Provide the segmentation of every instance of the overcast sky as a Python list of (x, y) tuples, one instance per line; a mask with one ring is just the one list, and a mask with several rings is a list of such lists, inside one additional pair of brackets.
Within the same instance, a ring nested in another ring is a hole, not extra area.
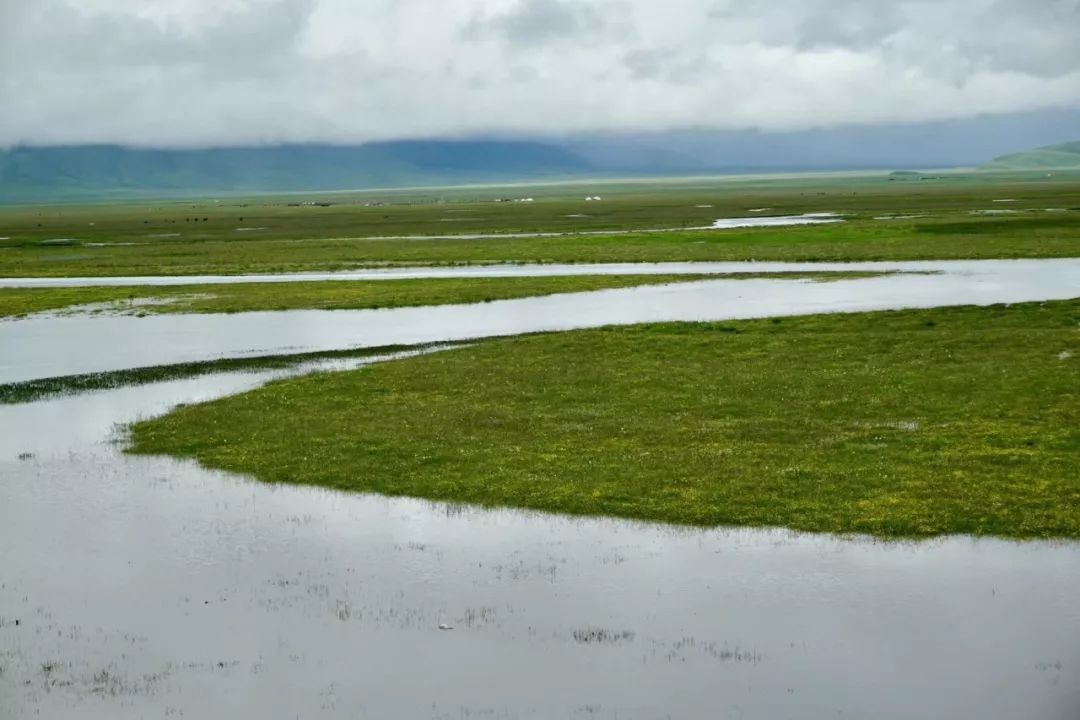
[(862, 124), (915, 122), (1080, 106), (1080, 0), (473, 0), (0, 0), (0, 145), (97, 142), (176, 146), (301, 141), (351, 142), (414, 137), (559, 134), (586, 131), (657, 131), (690, 127), (784, 131)]

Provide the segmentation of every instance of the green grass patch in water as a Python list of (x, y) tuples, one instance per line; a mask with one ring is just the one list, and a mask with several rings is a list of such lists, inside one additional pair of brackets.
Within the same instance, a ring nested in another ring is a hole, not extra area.
[(175, 411), (133, 426), (131, 453), (169, 454), (269, 481), (585, 515), (605, 515), (693, 525), (785, 526), (799, 530), (866, 534), (889, 538), (965, 534), (1033, 538), (1080, 538), (1080, 300), (1004, 306), (950, 308), (698, 324), (668, 323), (491, 340), (441, 353), (388, 362), (359, 370), (279, 381), (247, 393)]

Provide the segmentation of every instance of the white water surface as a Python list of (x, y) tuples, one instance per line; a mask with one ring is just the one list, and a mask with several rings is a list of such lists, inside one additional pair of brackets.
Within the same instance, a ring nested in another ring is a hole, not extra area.
[[(916, 264), (916, 268), (938, 274), (901, 274), (824, 282), (784, 279), (715, 280), (565, 294), (476, 304), (368, 310), (261, 312), (235, 314), (120, 316), (37, 316), (0, 322), (0, 383), (155, 365), (257, 355), (268, 355), (460, 340), (484, 337), (658, 321), (703, 321), (971, 304), (980, 305), (1080, 297), (1080, 258), (1051, 260), (934, 262)], [(836, 270), (913, 269), (910, 263), (859, 263), (835, 265)], [(740, 264), (741, 271), (756, 271), (755, 264)], [(518, 271), (543, 271), (545, 265)]]
[(220, 375), (0, 407), (0, 718), (119, 720), (142, 718), (621, 718), (627, 720), (824, 717), (1067, 720), (1080, 713), (1080, 544), (952, 538), (922, 543), (888, 543), (773, 530), (697, 529), (469, 508), (262, 483), (166, 458), (121, 455), (115, 428), (174, 406), (239, 392), (278, 374)]
[[(891, 543), (773, 530), (689, 529), (621, 521), (475, 509), (258, 482), (161, 457), (122, 455), (124, 425), (190, 403), (241, 392), (284, 373), (229, 374), (95, 392), (0, 408), (0, 718), (113, 719), (150, 717), (383, 718), (884, 718), (1073, 719), (1080, 709), (1080, 544), (948, 538), (924, 543)], [(1080, 297), (1080, 260), (934, 263), (938, 275), (903, 275), (826, 283), (788, 280), (716, 280), (469, 305), (389, 310), (132, 317), (37, 317), (0, 323), (0, 381), (218, 357), (444, 340), (653, 320), (697, 320)]]

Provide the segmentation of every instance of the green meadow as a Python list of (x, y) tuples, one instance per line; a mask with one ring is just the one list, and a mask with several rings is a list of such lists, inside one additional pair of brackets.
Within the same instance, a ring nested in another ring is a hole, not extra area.
[[(973, 173), (894, 175), (858, 175), (585, 183), (189, 200), (90, 205), (0, 206), (0, 277), (27, 277), (224, 274), (338, 270), (382, 266), (528, 262), (554, 263), (753, 260), (809, 261), (1059, 257), (1080, 254), (1080, 173), (987, 176)], [(720, 218), (811, 213), (838, 212), (846, 221), (833, 225), (693, 231)], [(555, 236), (472, 238), (472, 234), (551, 233)], [(584, 234), (610, 231), (635, 231), (624, 234)]]
[(349, 371), (278, 381), (251, 392), (178, 410), (133, 426), (131, 453), (172, 455), (265, 480), (483, 505), (698, 525), (783, 526), (799, 530), (867, 534), (887, 538), (964, 534), (1033, 538), (1080, 538), (1080, 300), (983, 308), (969, 307), (717, 323), (630, 326), (497, 340)]

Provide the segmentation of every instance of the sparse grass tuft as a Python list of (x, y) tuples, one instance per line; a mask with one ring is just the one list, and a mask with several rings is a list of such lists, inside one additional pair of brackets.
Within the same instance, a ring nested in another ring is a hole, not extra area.
[[(175, 380), (215, 373), (257, 371), (289, 368), (310, 361), (358, 358), (421, 349), (428, 346), (383, 346), (381, 347), (284, 355), (251, 357), (155, 366), (114, 371), (48, 378), (0, 385), (0, 404), (21, 404), (64, 395)], [(455, 343), (440, 343), (440, 345), (452, 345)]]

